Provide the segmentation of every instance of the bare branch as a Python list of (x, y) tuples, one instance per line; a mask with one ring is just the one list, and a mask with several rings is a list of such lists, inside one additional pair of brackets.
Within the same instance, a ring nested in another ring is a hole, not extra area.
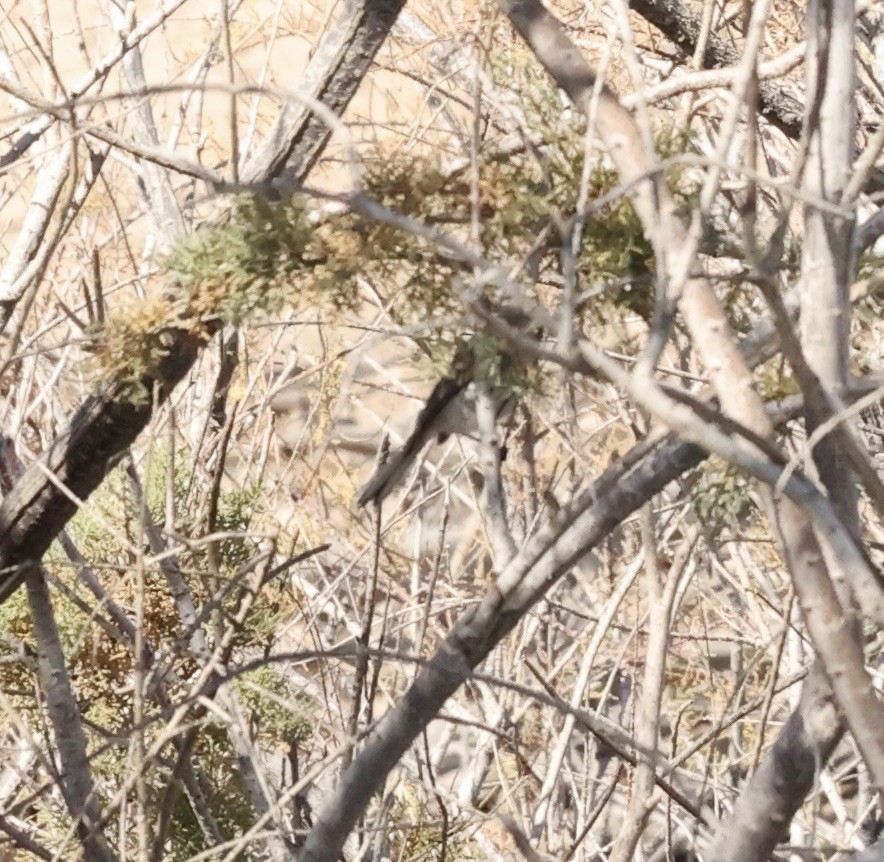
[(54, 729), (58, 753), (62, 769), (60, 780), (62, 792), (88, 859), (98, 862), (112, 862), (116, 859), (98, 825), (101, 821), (101, 815), (97, 802), (80, 714), (71, 685), (49, 595), (44, 572), (38, 566), (30, 566), (26, 579), (34, 633), (37, 640), (39, 669), (48, 712)]
[[(151, 210), (161, 235), (167, 242), (183, 233), (184, 226), (179, 207), (176, 201), (168, 172), (152, 161), (145, 161), (144, 168), (145, 187)], [(160, 141), (150, 104), (145, 96), (134, 96), (135, 109), (132, 114), (136, 140), (141, 144), (158, 148)], [(134, 44), (122, 59), (122, 68), (126, 82), (133, 92), (142, 93), (147, 87), (140, 47)], [(135, 18), (135, 0), (129, 0), (123, 9), (124, 0), (107, 0), (111, 18), (121, 35), (121, 43), (125, 43), (125, 36)]]
[[(693, 56), (701, 29), (701, 23), (694, 13), (678, 0), (635, 0), (629, 6), (652, 24), (687, 54)], [(759, 89), (762, 116), (791, 138), (798, 138), (802, 132), (803, 110), (802, 105), (777, 87), (764, 83)], [(741, 58), (737, 51), (712, 32), (708, 37), (702, 61), (705, 68), (717, 68), (738, 66)]]

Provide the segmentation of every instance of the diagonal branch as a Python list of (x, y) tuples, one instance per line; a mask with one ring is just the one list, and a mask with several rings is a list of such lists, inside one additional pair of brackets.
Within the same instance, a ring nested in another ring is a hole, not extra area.
[[(662, 33), (690, 57), (695, 53), (703, 24), (696, 14), (679, 0), (632, 0), (629, 6)], [(803, 130), (804, 106), (774, 83), (761, 78), (758, 83), (758, 112), (769, 122), (789, 138), (796, 140), (801, 137)], [(741, 57), (737, 50), (714, 33), (708, 33), (702, 65), (707, 69), (733, 67), (739, 65)], [(884, 172), (879, 169), (870, 172), (865, 185), (868, 192), (880, 191), (884, 186)]]
[[(98, 486), (146, 426), (153, 412), (151, 399), (133, 400), (130, 387), (118, 383), (109, 385), (93, 394), (75, 414), (68, 427), (51, 445), (41, 458), (27, 469), (0, 505), (0, 601), (5, 600), (23, 581), (23, 564), (40, 559), (79, 506)], [(156, 403), (164, 402), (195, 361), (209, 334), (198, 335), (170, 327), (165, 333), (164, 357), (143, 381), (147, 392), (156, 393)]]
[[(700, 19), (679, 0), (632, 0), (629, 6), (644, 18), (689, 56), (694, 54), (702, 26)], [(759, 86), (759, 110), (762, 116), (793, 140), (801, 135), (804, 109), (801, 104), (773, 83), (762, 81)], [(705, 69), (738, 66), (742, 57), (738, 52), (714, 33), (709, 33), (702, 61)]]
[(100, 830), (101, 815), (96, 798), (86, 746), (86, 739), (67, 668), (44, 573), (38, 565), (27, 566), (26, 580), (33, 629), (37, 644), (39, 674), (49, 716), (54, 729), (56, 746), (61, 764), (60, 788), (85, 851), (86, 859), (92, 862), (114, 862), (115, 858)]
[[(404, 5), (404, 0), (347, 0), (345, 11), (312, 59), (301, 83), (301, 89), (326, 106), (338, 116), (342, 115)], [(303, 180), (315, 164), (328, 142), (330, 129), (319, 117), (311, 113), (305, 104), (289, 104), (285, 107), (267, 137), (263, 146), (243, 172), (242, 181), (247, 184), (272, 179)]]
[(541, 585), (510, 602), (497, 586), (492, 587), (477, 607), (463, 614), (431, 660), (427, 663), (405, 696), (382, 718), (317, 819), (303, 846), (300, 862), (330, 862), (337, 859), (347, 837), (375, 793), (410, 745), (436, 716), (444, 703), (515, 626), (537, 599), (627, 517), (664, 488), (671, 481), (703, 460), (702, 450), (671, 435), (654, 447), (641, 444), (554, 518), (522, 548), (497, 581), (519, 584), (527, 580)]

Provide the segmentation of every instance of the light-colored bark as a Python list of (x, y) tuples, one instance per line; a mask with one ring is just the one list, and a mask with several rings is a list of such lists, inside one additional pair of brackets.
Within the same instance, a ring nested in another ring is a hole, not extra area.
[[(635, 122), (607, 89), (598, 93), (594, 113), (596, 127), (624, 181), (637, 183), (632, 200), (658, 255), (662, 255), (671, 296), (676, 299), (702, 361), (719, 396), (723, 409), (761, 437), (770, 438), (772, 429), (728, 321), (706, 279), (690, 275), (697, 246), (699, 220), (689, 230), (678, 216), (663, 182), (646, 179), (650, 168)], [(765, 502), (772, 528), (779, 534), (811, 635), (847, 720), (879, 785), (884, 786), (884, 721), (861, 654), (843, 623), (844, 619), (808, 514), (793, 501), (778, 502), (768, 491)], [(596, 92), (596, 76), (553, 16), (536, 0), (501, 0), (502, 7), (552, 76), (577, 105), (588, 111)], [(709, 199), (718, 171), (712, 170), (701, 194), (701, 202)], [(838, 565), (845, 577), (853, 564), (839, 554)], [(848, 537), (841, 535), (842, 552), (854, 558)], [(662, 408), (664, 402), (647, 390), (645, 394)], [(871, 572), (861, 573), (873, 590)], [(672, 428), (673, 411), (669, 409), (665, 418)], [(840, 525), (829, 522), (837, 532)]]
[(102, 817), (95, 792), (85, 734), (67, 668), (44, 573), (38, 566), (33, 566), (26, 577), (27, 591), (34, 634), (38, 645), (38, 668), (48, 713), (55, 736), (55, 744), (61, 766), (60, 787), (88, 860), (96, 862), (113, 862), (117, 857), (111, 850), (101, 828)]

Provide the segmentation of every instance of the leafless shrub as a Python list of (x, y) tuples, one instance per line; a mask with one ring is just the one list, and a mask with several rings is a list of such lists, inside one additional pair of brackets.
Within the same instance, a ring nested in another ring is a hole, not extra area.
[(4, 859), (388, 859), (763, 860), (791, 853), (810, 859), (878, 859), (884, 742), (878, 663), (882, 594), (881, 364), (882, 88), (878, 7), (848, 3), (708, 5), (661, 0), (591, 4), (510, 0), (439, 7), (388, 0), (303, 4), (169, 0), (148, 11), (118, 0), (11, 7), (0, 26), (0, 87), (8, 98), (1, 162), (6, 252), (0, 271), (2, 340), (0, 733), (0, 830)]

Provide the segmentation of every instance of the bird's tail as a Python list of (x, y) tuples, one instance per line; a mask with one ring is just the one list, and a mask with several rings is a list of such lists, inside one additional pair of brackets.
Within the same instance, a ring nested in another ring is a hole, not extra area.
[(401, 449), (391, 453), (387, 461), (378, 467), (371, 479), (360, 491), (357, 497), (358, 505), (364, 506), (370, 503), (380, 504), (410, 468), (416, 457), (434, 437), (441, 443), (455, 429), (449, 428), (445, 420), (446, 416), (452, 405), (467, 385), (465, 381), (455, 378), (444, 378), (435, 386), (423, 408), (418, 415), (414, 429)]
[(357, 497), (358, 506), (364, 507), (370, 503), (379, 505), (400, 481), (410, 468), (420, 450), (415, 450), (404, 447), (391, 453), (386, 462), (378, 467), (371, 478), (360, 490)]

